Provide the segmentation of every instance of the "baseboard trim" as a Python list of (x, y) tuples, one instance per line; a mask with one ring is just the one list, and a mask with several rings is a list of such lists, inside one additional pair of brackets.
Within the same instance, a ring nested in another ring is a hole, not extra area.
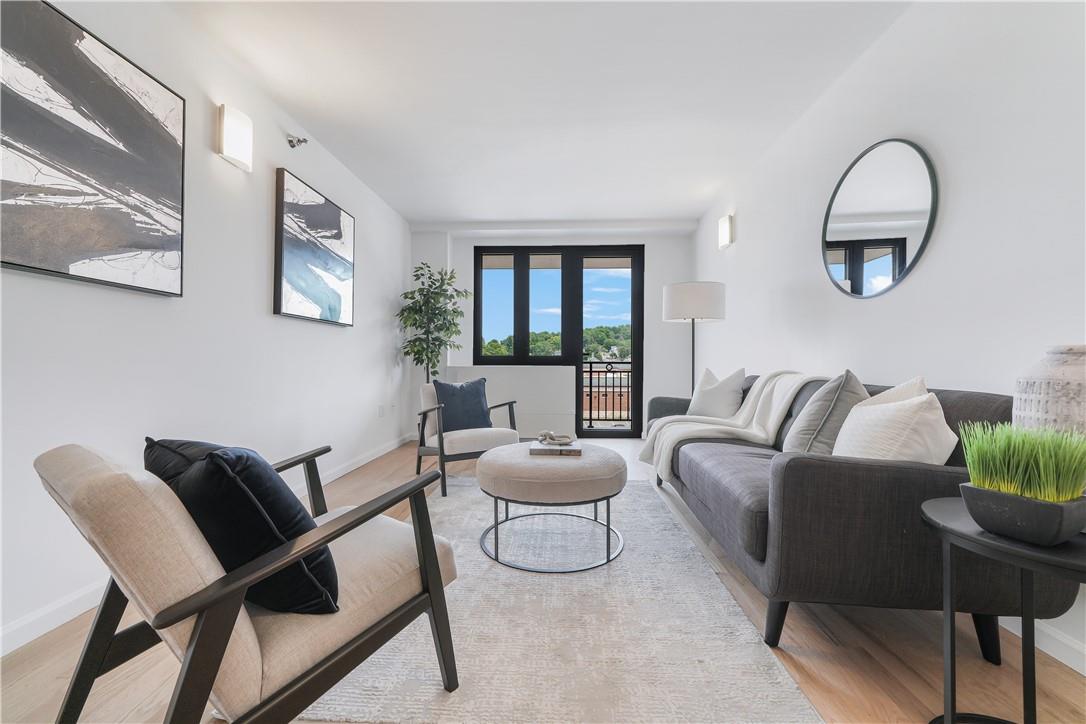
[[(0, 655), (5, 655), (75, 618), (96, 606), (101, 598), (105, 585), (105, 580), (90, 584), (59, 599), (0, 628)], [(415, 435), (405, 435), (363, 453), (336, 467), (321, 471), (322, 483), (326, 485), (365, 464), (415, 439)], [(294, 492), (302, 496), (307, 493), (303, 482), (290, 486)]]
[[(1083, 644), (1045, 621), (1035, 621), (1035, 637), (1037, 649), (1043, 651), (1086, 677), (1086, 649), (1083, 648)], [(1016, 617), (1000, 617), (1000, 625), (1020, 637), (1021, 633), (1021, 620)]]
[(97, 605), (102, 596), (106, 582), (98, 581), (62, 597), (41, 609), (25, 615), (5, 625), (0, 631), (0, 653), (5, 655), (78, 616)]

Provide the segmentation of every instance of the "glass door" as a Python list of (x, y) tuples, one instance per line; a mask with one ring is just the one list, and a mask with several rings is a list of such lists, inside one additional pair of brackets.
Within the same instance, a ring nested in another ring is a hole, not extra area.
[(608, 249), (604, 247), (586, 251), (581, 258), (581, 324), (581, 363), (578, 372), (578, 434), (582, 436), (639, 436), (641, 432), (641, 362), (642, 316), (639, 312), (643, 307), (643, 255)]

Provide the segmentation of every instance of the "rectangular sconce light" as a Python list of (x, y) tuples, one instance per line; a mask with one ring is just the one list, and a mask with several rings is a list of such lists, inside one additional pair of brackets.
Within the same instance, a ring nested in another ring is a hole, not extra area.
[(734, 214), (727, 214), (719, 219), (718, 230), (718, 248), (721, 249), (731, 245), (734, 241)]
[(221, 104), (219, 108), (219, 154), (229, 162), (247, 172), (252, 172), (253, 124), (249, 117), (235, 108)]

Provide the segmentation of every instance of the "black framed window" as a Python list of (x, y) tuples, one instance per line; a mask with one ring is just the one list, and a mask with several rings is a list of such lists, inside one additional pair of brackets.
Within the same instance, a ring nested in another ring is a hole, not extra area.
[(906, 238), (886, 238), (832, 241), (825, 242), (825, 261), (832, 278), (844, 289), (855, 295), (868, 296), (879, 292), (893, 284), (905, 271)]

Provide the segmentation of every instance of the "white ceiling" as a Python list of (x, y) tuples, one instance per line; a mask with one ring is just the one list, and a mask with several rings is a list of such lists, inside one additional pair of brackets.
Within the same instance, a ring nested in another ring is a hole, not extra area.
[(585, 3), (433, 4), (289, 3), (195, 3), (179, 6), (231, 49), (300, 123), (410, 221), (451, 221), (697, 218), (740, 168), (754, 161), (903, 10), (903, 4), (863, 3)]

